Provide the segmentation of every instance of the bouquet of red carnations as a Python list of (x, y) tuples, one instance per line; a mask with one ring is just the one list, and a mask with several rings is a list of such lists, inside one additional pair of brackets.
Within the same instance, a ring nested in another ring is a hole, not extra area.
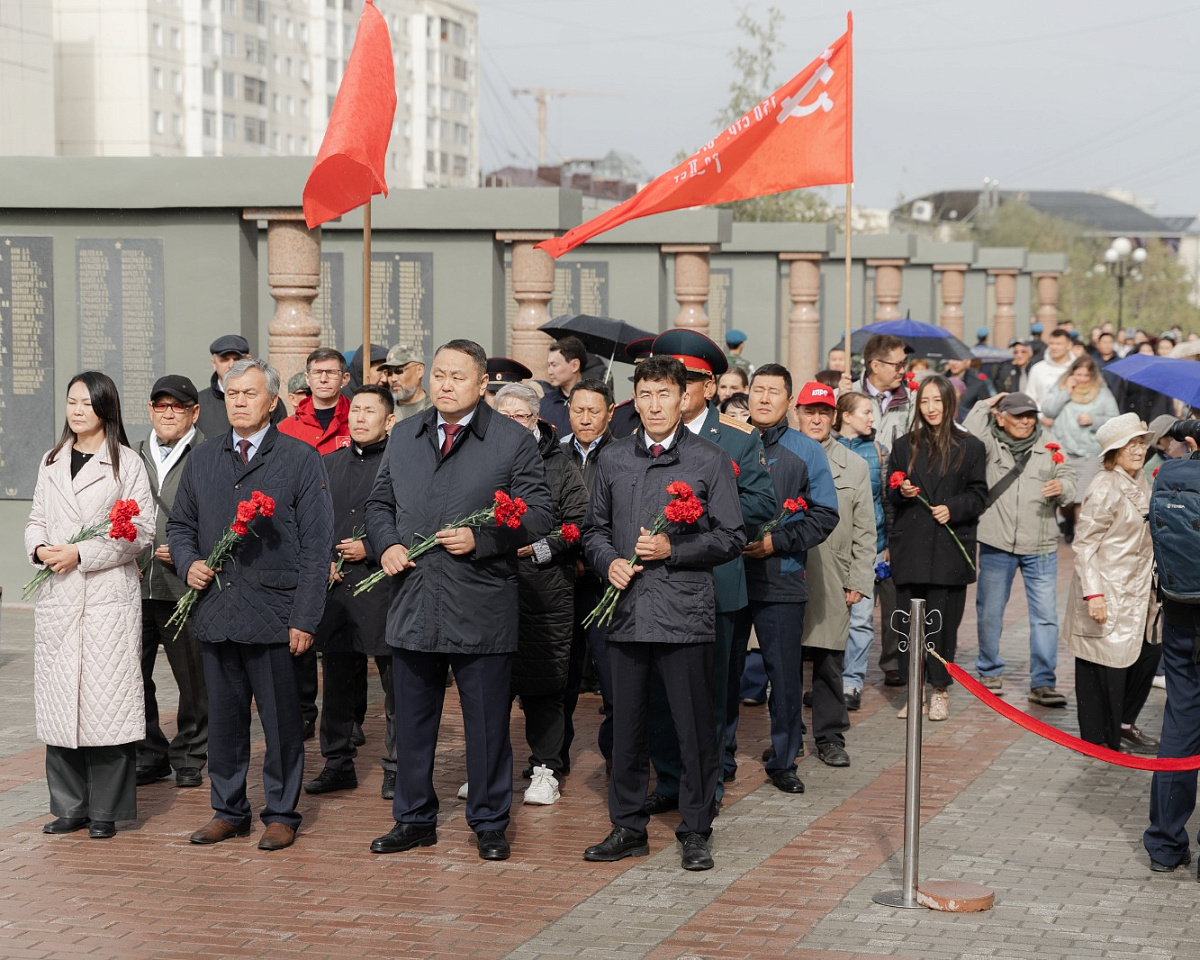
[[(654, 520), (650, 528), (651, 537), (664, 532), (672, 522), (682, 526), (695, 523), (704, 514), (703, 506), (690, 486), (681, 480), (668, 484), (666, 491), (672, 498)], [(610, 583), (599, 602), (583, 622), (584, 627), (595, 625), (606, 626), (611, 624), (617, 603), (623, 591)], [(632, 566), (638, 559), (636, 554), (628, 560)]]
[[(527, 504), (519, 497), (514, 498), (497, 489), (494, 494), (494, 501), (489, 507), (476, 511), (465, 518), (451, 522), (442, 529), (448, 530), (460, 527), (481, 527), (493, 523), (513, 529), (520, 528), (521, 518), (527, 511)], [(437, 545), (436, 533), (424, 538), (408, 549), (407, 556), (409, 560), (414, 560)], [(357, 596), (372, 589), (389, 575), (382, 569), (362, 581), (351, 595)]]
[[(232, 558), (235, 549), (250, 532), (249, 524), (260, 515), (269, 518), (275, 513), (275, 500), (258, 490), (252, 492), (251, 499), (239, 502), (234, 520), (217, 541), (204, 563), (211, 569), (217, 572), (225, 562)], [(176, 626), (175, 638), (177, 638), (199, 597), (199, 591), (193, 587), (178, 601), (166, 626)], [(186, 580), (187, 571), (179, 571), (180, 575)], [(216, 582), (220, 588), (219, 576)]]
[(787, 518), (798, 512), (808, 510), (807, 501), (802, 497), (786, 498), (779, 514), (761, 527), (759, 533), (754, 542), (760, 542), (764, 540), (766, 535), (774, 530)]
[[(135, 499), (117, 500), (111, 509), (107, 520), (85, 527), (68, 540), (67, 544), (76, 544), (97, 536), (108, 529), (108, 537), (114, 539), (124, 539), (132, 543), (137, 537), (136, 527), (131, 523), (132, 518), (140, 515), (140, 508)], [(31, 580), (23, 586), (22, 599), (29, 600), (34, 597), (43, 583), (55, 575), (49, 567), (39, 570)]]

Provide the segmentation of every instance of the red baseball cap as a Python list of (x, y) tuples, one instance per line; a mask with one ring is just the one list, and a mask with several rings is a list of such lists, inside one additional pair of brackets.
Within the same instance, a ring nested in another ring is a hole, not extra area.
[(818, 382), (808, 382), (803, 385), (796, 400), (796, 406), (821, 405), (821, 404), (836, 408), (836, 402), (834, 390)]

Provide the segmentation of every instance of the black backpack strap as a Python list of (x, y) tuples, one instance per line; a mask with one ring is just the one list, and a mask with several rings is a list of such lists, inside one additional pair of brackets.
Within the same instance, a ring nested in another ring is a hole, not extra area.
[(1013, 467), (995, 485), (990, 488), (985, 504), (985, 510), (993, 505), (1016, 481), (1027, 464), (1033, 452), (1031, 448), (1021, 457), (1017, 459)]

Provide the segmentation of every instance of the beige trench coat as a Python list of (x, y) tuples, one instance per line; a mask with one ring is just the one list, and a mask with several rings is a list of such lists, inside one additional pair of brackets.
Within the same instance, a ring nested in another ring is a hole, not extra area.
[[(1153, 552), (1149, 526), (1145, 519), (1149, 506), (1150, 486), (1141, 471), (1133, 478), (1120, 469), (1100, 470), (1085, 492), (1074, 541), (1075, 571), (1068, 599), (1063, 630), (1069, 651), (1076, 657), (1100, 665), (1119, 668), (1131, 666), (1139, 657), (1143, 642), (1151, 633), (1158, 610), (1153, 588)], [(1106, 602), (1107, 621), (1099, 625), (1088, 615), (1085, 597), (1103, 593)]]
[(876, 553), (876, 531), (873, 496), (868, 467), (865, 460), (835, 440), (824, 444), (836, 490), (839, 519), (836, 527), (825, 541), (807, 553), (806, 576), (809, 597), (805, 611), (802, 645), (821, 649), (844, 650), (847, 644), (850, 614), (845, 595), (845, 590), (856, 590), (865, 595), (871, 595), (874, 585), (874, 565)]
[(34, 693), (37, 734), (47, 744), (69, 748), (116, 745), (142, 740), (145, 734), (143, 687), (140, 666), (141, 634), (141, 605), (137, 558), (154, 540), (155, 506), (144, 466), (133, 449), (120, 448), (120, 480), (114, 479), (106, 446), (71, 477), (71, 443), (66, 444), (51, 465), (40, 466), (30, 516), (25, 529), (25, 552), (31, 558), (37, 546), (64, 544), (82, 529), (107, 519), (115, 500), (136, 499), (141, 512), (133, 522), (138, 534), (134, 542), (110, 539), (105, 533), (78, 544), (80, 560), (74, 569), (44, 582), (35, 599)]

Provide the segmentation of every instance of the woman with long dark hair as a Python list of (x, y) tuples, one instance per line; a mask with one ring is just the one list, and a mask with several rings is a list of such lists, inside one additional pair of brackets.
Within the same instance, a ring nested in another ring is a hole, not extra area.
[[(38, 736), (46, 743), (46, 770), (53, 820), (42, 828), (46, 834), (64, 834), (87, 827), (92, 838), (105, 839), (115, 835), (115, 821), (136, 819), (135, 745), (144, 735), (144, 698), (140, 666), (141, 610), (137, 557), (153, 542), (156, 512), (145, 468), (127, 442), (116, 385), (105, 373), (91, 371), (78, 374), (68, 384), (65, 424), (60, 439), (40, 465), (30, 517), (25, 528), (25, 549), (33, 564), (55, 574), (40, 586), (35, 598), (35, 710)], [(109, 537), (109, 514), (118, 499), (136, 501), (140, 514), (133, 520), (134, 540)], [(71, 543), (82, 529), (103, 525), (97, 536)]]
[[(986, 453), (983, 444), (956, 424), (954, 416), (959, 401), (953, 387), (944, 376), (931, 376), (921, 382), (916, 394), (916, 415), (908, 433), (896, 439), (890, 460), (888, 496), (895, 512), (888, 542), (896, 591), (896, 608), (907, 613), (914, 598), (925, 599), (927, 611), (939, 610), (942, 627), (930, 637), (938, 654), (948, 661), (954, 662), (959, 627), (964, 611), (967, 585), (975, 581), (976, 529), (987, 500)], [(948, 688), (951, 682), (948, 671), (935, 657), (926, 658), (926, 677), (933, 687), (929, 710), (929, 720), (948, 720)], [(907, 671), (907, 659), (902, 657), (901, 672)], [(900, 715), (907, 717), (907, 705)], [(904, 474), (902, 483), (896, 473)]]

